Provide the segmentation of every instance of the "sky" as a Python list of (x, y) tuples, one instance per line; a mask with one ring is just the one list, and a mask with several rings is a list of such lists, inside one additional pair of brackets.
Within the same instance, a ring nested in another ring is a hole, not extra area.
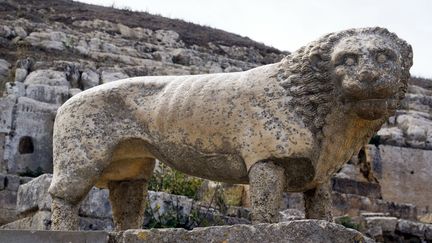
[(291, 0), (193, 0), (78, 0), (83, 2), (106, 6), (113, 6), (120, 9), (127, 8), (137, 11), (144, 11), (170, 18), (178, 18), (198, 24), (205, 25), (241, 35), (281, 50), (294, 51), (326, 33), (333, 32), (349, 28), (379, 26), (387, 28), (412, 45), (414, 52), (414, 64), (411, 70), (411, 75), (432, 78), (432, 51), (432, 0), (426, 0)]

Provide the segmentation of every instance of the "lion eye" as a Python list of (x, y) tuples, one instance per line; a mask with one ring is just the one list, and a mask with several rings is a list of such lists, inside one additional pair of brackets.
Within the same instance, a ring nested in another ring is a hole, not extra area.
[(344, 65), (350, 66), (354, 65), (356, 62), (355, 58), (351, 57), (346, 57), (344, 63), (346, 64)]
[(388, 59), (386, 55), (381, 53), (381, 54), (378, 55), (377, 58), (378, 63), (385, 63), (387, 60)]

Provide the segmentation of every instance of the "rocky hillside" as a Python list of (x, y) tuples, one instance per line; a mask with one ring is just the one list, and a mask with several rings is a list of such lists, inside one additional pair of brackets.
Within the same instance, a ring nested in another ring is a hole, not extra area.
[[(84, 89), (96, 83), (89, 84), (85, 79), (81, 80), (81, 73), (92, 70), (99, 74), (100, 79), (98, 83), (126, 76), (224, 72), (244, 70), (259, 65), (278, 61), (283, 53), (278, 50), (253, 41), (247, 38), (208, 27), (201, 26), (178, 20), (174, 20), (141, 12), (136, 12), (79, 3), (67, 0), (29, 1), (1, 0), (0, 9), (1, 22), (0, 33), (0, 57), (4, 60), (0, 63), (3, 80), (9, 75), (9, 81), (23, 81), (26, 75), (23, 70), (30, 71), (48, 68), (58, 71), (65, 71), (66, 66), (73, 67), (66, 78), (71, 83), (71, 87)], [(90, 74), (92, 82), (96, 82), (96, 75)], [(16, 68), (24, 69), (17, 72)], [(5, 72), (10, 68), (11, 73)]]

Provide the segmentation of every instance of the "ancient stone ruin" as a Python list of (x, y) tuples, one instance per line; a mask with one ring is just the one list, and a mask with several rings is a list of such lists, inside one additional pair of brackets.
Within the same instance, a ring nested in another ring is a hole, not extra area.
[[(44, 173), (52, 173), (52, 137), (54, 120), (58, 107), (77, 93), (95, 86), (128, 77), (159, 75), (181, 75), (245, 71), (259, 66), (278, 62), (288, 54), (241, 37), (209, 28), (140, 13), (106, 8), (67, 1), (42, 1), (35, 4), (19, 0), (10, 0), (0, 3), (0, 80), (3, 95), (0, 99), (0, 226), (5, 229), (51, 229), (51, 201), (48, 190), (52, 175), (43, 175), (30, 181), (35, 177)], [(432, 176), (431, 153), (432, 147), (432, 87), (430, 79), (412, 78), (408, 82), (407, 92), (400, 106), (373, 137), (331, 180), (332, 213), (338, 223), (361, 230), (366, 235), (380, 241), (394, 239), (432, 240), (430, 223), (432, 218), (430, 210), (432, 198), (429, 187)], [(161, 192), (149, 193), (152, 210), (148, 210), (165, 222), (178, 216), (181, 222), (191, 228), (196, 227), (196, 222), (191, 221), (190, 215), (202, 214), (210, 225), (251, 223), (248, 187), (205, 182), (207, 195), (193, 199)], [(112, 212), (108, 197), (108, 190), (93, 188), (79, 209), (80, 230), (113, 230)], [(302, 193), (285, 193), (282, 199), (282, 208), (289, 208), (281, 213), (281, 217), (289, 220), (304, 218), (304, 199)], [(236, 205), (224, 209), (219, 207), (215, 198), (211, 203), (214, 190), (220, 187), (235, 188)], [(126, 237), (159, 237), (145, 232), (128, 233)], [(207, 33), (201, 36), (192, 36), (188, 33)]]

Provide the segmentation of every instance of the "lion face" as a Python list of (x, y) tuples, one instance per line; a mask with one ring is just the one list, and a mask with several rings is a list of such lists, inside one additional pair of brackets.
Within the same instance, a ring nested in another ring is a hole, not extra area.
[(342, 103), (348, 107), (362, 119), (371, 120), (379, 119), (393, 113), (397, 107), (399, 101), (398, 92), (404, 84), (401, 81), (402, 70), (401, 61), (401, 55), (392, 40), (383, 36), (371, 34), (360, 34), (343, 38), (334, 46), (331, 56), (331, 62), (334, 68), (334, 74)]

